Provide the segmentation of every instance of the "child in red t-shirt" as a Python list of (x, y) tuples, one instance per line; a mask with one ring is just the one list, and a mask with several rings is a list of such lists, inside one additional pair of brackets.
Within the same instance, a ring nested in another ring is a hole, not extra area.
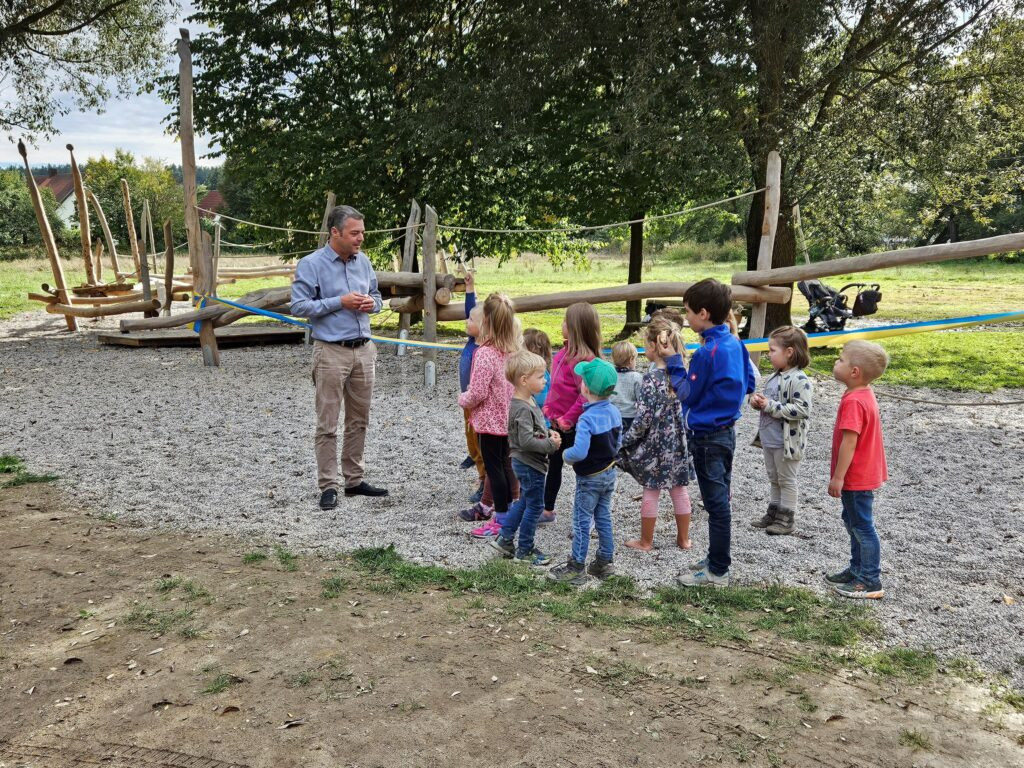
[(888, 364), (888, 355), (880, 345), (863, 341), (851, 341), (846, 344), (834, 366), (833, 376), (848, 387), (840, 402), (833, 434), (829, 495), (842, 500), (842, 518), (851, 540), (851, 555), (849, 567), (838, 573), (827, 575), (826, 579), (842, 596), (859, 599), (880, 599), (884, 594), (880, 578), (880, 544), (873, 520), (873, 494), (887, 479), (887, 470), (878, 405), (870, 383), (883, 374)]

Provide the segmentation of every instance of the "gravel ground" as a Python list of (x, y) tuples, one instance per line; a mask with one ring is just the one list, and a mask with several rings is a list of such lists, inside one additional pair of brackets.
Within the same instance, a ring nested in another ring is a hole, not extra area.
[[(454, 519), (473, 487), (473, 474), (456, 467), (465, 455), (454, 354), (440, 352), (436, 391), (422, 390), (422, 359), (416, 354), (397, 359), (390, 347), (381, 347), (366, 458), (368, 481), (391, 488), (386, 500), (342, 499), (336, 512), (319, 512), (312, 446), (312, 399), (308, 349), (300, 345), (222, 350), (220, 370), (203, 369), (198, 350), (106, 347), (97, 344), (95, 330), (115, 328), (115, 320), (81, 323), (87, 331), (69, 336), (60, 318), (28, 312), (0, 323), (0, 452), (23, 456), (32, 471), (56, 473), (66, 491), (84, 507), (144, 525), (222, 530), (324, 552), (393, 543), (403, 555), (415, 561), (470, 567), (490, 557), (493, 551), (468, 537), (468, 526)], [(891, 479), (876, 499), (876, 519), (883, 546), (883, 575), (888, 597), (872, 606), (886, 627), (886, 643), (929, 647), (943, 653), (969, 656), (1024, 685), (1024, 463), (1024, 421), (1020, 407), (958, 408), (921, 405), (880, 397)], [(841, 389), (834, 381), (819, 381), (796, 536), (770, 538), (746, 525), (765, 506), (768, 492), (760, 451), (749, 446), (757, 421), (749, 412), (740, 422), (734, 472), (733, 574), (740, 584), (778, 580), (823, 591), (822, 572), (843, 567), (849, 550), (837, 503), (826, 495), (831, 424)], [(667, 583), (706, 550), (706, 518), (699, 507), (694, 517), (692, 553), (675, 550), (672, 518), (666, 496), (653, 555), (617, 548), (617, 567), (646, 587)], [(541, 529), (538, 545), (560, 558), (568, 555), (573, 479), (567, 471), (555, 524)], [(625, 477), (616, 493), (614, 516), (617, 542), (638, 532), (638, 484)], [(1024, 390), (979, 394), (899, 389), (904, 394), (947, 401), (1022, 399)]]

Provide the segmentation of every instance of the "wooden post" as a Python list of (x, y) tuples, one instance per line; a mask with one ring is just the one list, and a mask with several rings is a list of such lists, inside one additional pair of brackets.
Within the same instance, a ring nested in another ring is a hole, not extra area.
[(129, 187), (128, 182), (122, 178), (120, 182), (129, 241), (130, 250), (137, 275), (142, 283), (143, 296), (147, 299), (151, 298), (148, 271), (148, 265), (144, 260), (140, 260), (140, 255)]
[(86, 282), (90, 285), (96, 285), (96, 278), (92, 260), (90, 226), (83, 183), (80, 170), (74, 156), (73, 146), (69, 143), (65, 146), (71, 155), (70, 162), (76, 201), (76, 207), (79, 218), (80, 228), (81, 252), (86, 274)]
[(157, 271), (157, 233), (153, 228), (153, 216), (150, 207), (150, 201), (146, 197), (145, 204), (145, 208), (141, 211), (145, 216), (145, 226), (150, 232), (150, 253), (153, 254), (153, 271)]
[[(781, 158), (778, 152), (773, 150), (768, 154), (766, 173), (766, 184), (762, 232), (759, 245), (757, 265), (759, 270), (772, 268), (772, 257), (780, 210), (781, 184)], [(749, 328), (749, 339), (761, 338), (764, 334), (767, 304), (763, 302), (753, 304)], [(751, 358), (756, 365), (760, 357), (760, 352), (750, 352)]]
[(219, 274), (219, 262), (221, 251), (221, 244), (222, 226), (219, 221), (219, 219), (215, 219), (215, 233), (212, 260), (210, 267), (211, 271), (211, 295), (216, 296)]
[[(23, 142), (19, 140), (18, 149), (24, 161), (27, 184), (42, 238), (50, 262), (58, 297), (62, 304), (68, 305), (72, 303), (71, 296), (68, 290), (55, 239), (41, 199), (40, 194), (27, 159), (27, 151)], [(78, 325), (74, 317), (65, 314), (66, 325), (70, 331), (77, 331)]]
[[(180, 115), (179, 132), (182, 156), (184, 210), (190, 264), (193, 275), (202, 276), (200, 262), (203, 239), (198, 216), (196, 192), (196, 169), (193, 112), (193, 75), (189, 31), (181, 27), (177, 48), (179, 59), (179, 79)], [(200, 337), (204, 366), (219, 366), (219, 355), (212, 324), (202, 322)]]
[[(212, 267), (212, 249), (210, 235), (205, 232), (201, 232), (201, 249), (199, 263), (200, 269), (195, 275), (195, 286), (194, 293), (201, 296), (212, 295), (213, 286)], [(205, 367), (219, 367), (219, 351), (215, 333), (214, 322), (210, 320), (200, 322), (200, 343), (202, 350), (203, 359)]]
[(165, 278), (164, 282), (165, 296), (165, 302), (163, 308), (163, 314), (170, 317), (173, 297), (174, 250), (171, 223), (168, 218), (164, 223), (163, 227), (165, 243)]
[(336, 205), (336, 197), (334, 192), (327, 192), (325, 209), (318, 239), (318, 248), (323, 248), (326, 244), (329, 238), (328, 221), (330, 213)]
[[(413, 199), (405, 230), (400, 271), (411, 273), (415, 254), (416, 244), (416, 233), (420, 220), (421, 211), (417, 201)], [(402, 314), (399, 319), (399, 336), (404, 329), (407, 337), (412, 317), (408, 314)], [(405, 348), (400, 346), (396, 348), (397, 354), (403, 354)]]
[(103, 283), (102, 259), (104, 248), (103, 242), (98, 237), (95, 241), (92, 257), (94, 268), (94, 272), (98, 285)]
[(801, 251), (805, 264), (810, 264), (809, 254), (803, 234), (800, 213), (799, 202), (793, 204), (792, 211), (793, 223), (797, 246)]
[[(425, 208), (425, 225), (423, 233), (422, 265), (423, 287), (423, 340), (429, 342), (437, 342), (437, 332), (436, 275), (437, 213), (429, 204)], [(436, 349), (424, 348), (425, 369), (424, 369), (425, 381), (429, 386), (433, 384), (436, 361)]]
[(121, 270), (116, 249), (107, 220), (98, 199), (92, 190), (88, 190), (87, 194), (101, 227), (111, 258), (111, 262), (114, 272), (115, 282), (119, 279), (119, 275)]

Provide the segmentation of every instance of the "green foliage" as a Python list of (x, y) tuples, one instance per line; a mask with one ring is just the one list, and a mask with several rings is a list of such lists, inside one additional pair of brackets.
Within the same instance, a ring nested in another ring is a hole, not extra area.
[(908, 648), (893, 648), (865, 656), (860, 660), (862, 666), (882, 676), (905, 680), (914, 683), (924, 682), (934, 676), (938, 669), (938, 659), (932, 651), (924, 651)]
[(50, 482), (57, 479), (57, 475), (47, 474), (38, 475), (27, 471), (22, 460), (16, 456), (7, 454), (0, 456), (0, 475), (10, 475), (4, 479), (0, 481), (0, 489), (12, 488), (29, 484)]
[(244, 554), (242, 560), (243, 564), (254, 564), (266, 560), (267, 556), (264, 552), (254, 551)]
[(160, 0), (126, 0), (119, 2), (97, 3), (92, 0), (62, 0), (58, 2), (35, 2), (31, 0), (9, 0), (0, 5), (0, 72), (4, 73), (0, 90), (0, 133), (32, 136), (53, 134), (55, 118), (76, 110), (97, 110), (115, 91), (125, 95), (133, 94), (136, 85), (146, 83), (159, 71), (165, 55), (164, 27), (177, 9), (176, 4)]
[[(137, 236), (141, 238), (141, 218), (144, 199), (148, 199), (159, 251), (163, 249), (163, 220), (171, 219), (174, 242), (181, 242), (184, 237), (184, 200), (181, 186), (175, 179), (171, 169), (158, 160), (146, 158), (139, 163), (131, 152), (118, 148), (112, 157), (90, 158), (82, 168), (84, 184), (95, 193), (103, 208), (107, 221), (120, 252), (125, 253), (128, 248), (128, 227), (125, 214), (120, 179), (128, 181)], [(99, 223), (90, 205), (90, 227), (95, 236), (102, 237)]]
[[(42, 239), (23, 170), (0, 170), (0, 246), (42, 244)], [(60, 242), (67, 238), (67, 227), (57, 214), (57, 203), (52, 190), (43, 187), (40, 191), (44, 209), (55, 237)]]

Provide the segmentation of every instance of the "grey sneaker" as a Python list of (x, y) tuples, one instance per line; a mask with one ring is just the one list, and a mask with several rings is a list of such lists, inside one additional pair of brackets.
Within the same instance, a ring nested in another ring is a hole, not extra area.
[(510, 539), (502, 538), (500, 534), (495, 536), (488, 541), (488, 545), (498, 551), (504, 558), (509, 559), (515, 557), (516, 549), (514, 542)]
[(750, 525), (755, 528), (764, 529), (771, 525), (774, 522), (779, 511), (779, 505), (772, 503), (770, 503), (767, 508), (766, 512), (761, 516), (750, 521)]
[(685, 586), (702, 586), (725, 587), (730, 585), (731, 581), (730, 575), (727, 570), (725, 574), (718, 576), (714, 575), (705, 567), (690, 573), (684, 573), (679, 576), (677, 580), (680, 585)]
[(598, 555), (591, 563), (587, 569), (587, 571), (590, 575), (602, 580), (616, 573), (613, 561), (605, 559)]
[(869, 585), (858, 579), (847, 583), (835, 585), (834, 589), (839, 594), (847, 598), (856, 599), (880, 599), (884, 597), (884, 590), (880, 584), (873, 585)]
[(561, 582), (567, 582), (575, 586), (582, 586), (587, 582), (588, 576), (584, 568), (584, 564), (575, 561), (570, 558), (565, 564), (552, 568), (548, 573), (548, 578)]
[(551, 562), (551, 557), (535, 547), (531, 552), (517, 553), (515, 557), (517, 562), (524, 562), (535, 567), (543, 567), (548, 566)]
[(827, 582), (834, 585), (851, 583), (856, 578), (848, 566), (847, 568), (840, 572), (832, 574), (826, 574), (824, 577)]

